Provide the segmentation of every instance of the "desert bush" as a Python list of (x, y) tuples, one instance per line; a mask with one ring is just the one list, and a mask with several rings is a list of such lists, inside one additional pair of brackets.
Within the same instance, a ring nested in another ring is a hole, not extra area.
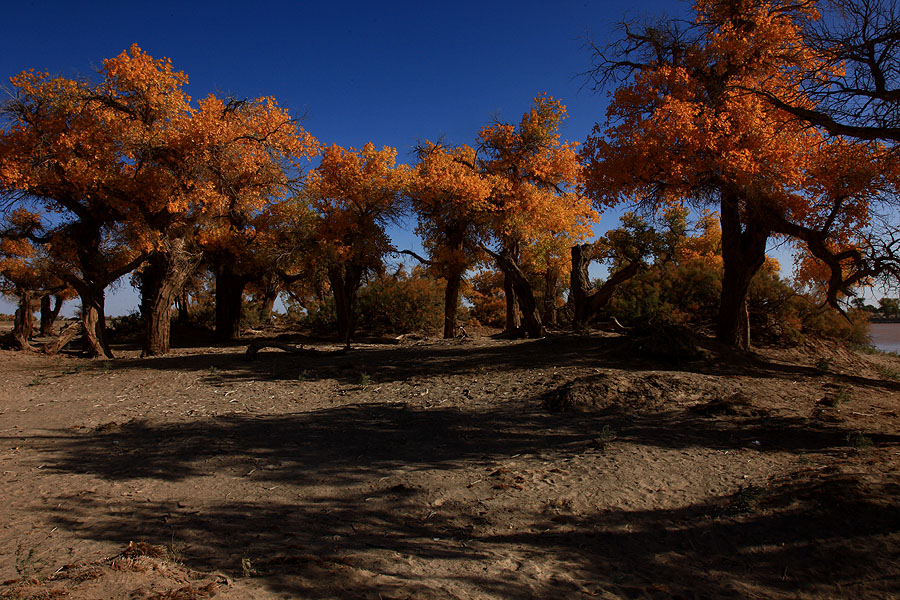
[(418, 268), (408, 275), (402, 272), (394, 276), (379, 277), (360, 290), (357, 308), (358, 316), (358, 328), (371, 333), (397, 333), (424, 332), (433, 333), (441, 327), (443, 318), (443, 304), (444, 282), (425, 276)]
[(654, 265), (621, 286), (610, 301), (609, 312), (627, 326), (641, 326), (651, 323), (702, 326), (715, 321), (721, 289), (721, 266), (703, 259), (685, 260), (681, 264), (667, 263)]
[(143, 318), (139, 312), (135, 311), (128, 314), (107, 319), (108, 332), (110, 336), (118, 338), (136, 335), (143, 334), (145, 326)]

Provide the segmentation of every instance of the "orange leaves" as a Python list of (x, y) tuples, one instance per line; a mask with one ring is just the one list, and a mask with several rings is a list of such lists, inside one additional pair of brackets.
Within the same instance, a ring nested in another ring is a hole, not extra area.
[(542, 95), (535, 98), (533, 108), (523, 116), (517, 128), (509, 124), (499, 123), (482, 128), (479, 136), (480, 148), (483, 154), (479, 164), (484, 174), (495, 178), (494, 189), (491, 198), (495, 234), (501, 238), (513, 238), (523, 241), (564, 235), (579, 239), (590, 234), (590, 226), (599, 218), (590, 203), (580, 195), (571, 191), (580, 177), (581, 169), (575, 151), (576, 143), (560, 142), (559, 126), (566, 114), (565, 108), (558, 100)]
[(795, 72), (806, 52), (798, 23), (815, 16), (812, 9), (775, 0), (728, 0), (698, 0), (695, 5), (700, 29), (678, 49), (681, 62), (648, 62), (629, 82), (618, 89), (609, 110), (610, 124), (605, 130), (596, 127), (581, 153), (587, 169), (583, 190), (599, 206), (607, 206), (623, 199), (650, 199), (654, 202), (688, 198), (709, 199), (709, 191), (727, 184), (756, 196), (763, 195), (783, 208), (800, 207), (808, 201), (801, 189), (809, 183), (808, 173), (814, 168), (823, 141), (820, 134), (773, 108), (759, 96), (748, 91), (752, 88), (797, 90)]
[(321, 164), (307, 177), (306, 194), (314, 211), (320, 215), (319, 238), (334, 261), (370, 267), (380, 264), (381, 257), (392, 248), (384, 227), (400, 210), (399, 197), (410, 175), (409, 169), (405, 165), (395, 166), (396, 150), (386, 146), (379, 151), (370, 141), (360, 150), (333, 145), (323, 149)]

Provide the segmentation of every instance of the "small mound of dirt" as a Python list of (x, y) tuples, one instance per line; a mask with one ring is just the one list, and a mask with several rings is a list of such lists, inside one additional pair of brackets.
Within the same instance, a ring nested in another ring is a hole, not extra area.
[(648, 409), (658, 406), (671, 394), (671, 382), (656, 374), (640, 377), (621, 377), (609, 375), (602, 375), (575, 380), (548, 392), (542, 398), (542, 407), (552, 412), (559, 412), (583, 410), (598, 410), (621, 409), (635, 410)]
[(93, 563), (65, 565), (48, 577), (5, 581), (0, 586), (0, 597), (21, 600), (42, 600), (60, 598), (98, 598), (127, 597), (136, 600), (204, 600), (215, 597), (229, 581), (219, 574), (194, 571), (173, 560), (169, 549), (144, 542), (130, 542), (128, 546), (118, 555)]

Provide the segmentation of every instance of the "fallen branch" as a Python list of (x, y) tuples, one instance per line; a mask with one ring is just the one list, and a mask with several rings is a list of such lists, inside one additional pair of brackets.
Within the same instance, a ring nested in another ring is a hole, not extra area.
[(80, 321), (75, 321), (62, 329), (58, 336), (52, 341), (45, 344), (40, 351), (46, 355), (51, 356), (55, 355), (81, 332), (82, 324)]

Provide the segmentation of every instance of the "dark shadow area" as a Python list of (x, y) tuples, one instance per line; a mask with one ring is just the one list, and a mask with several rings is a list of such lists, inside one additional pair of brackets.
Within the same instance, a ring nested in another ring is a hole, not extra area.
[(381, 345), (343, 350), (336, 346), (307, 345), (299, 355), (271, 349), (259, 353), (251, 360), (245, 354), (248, 340), (228, 344), (235, 352), (167, 356), (114, 362), (113, 368), (132, 368), (160, 370), (216, 371), (216, 379), (221, 382), (252, 380), (296, 380), (300, 372), (308, 380), (334, 379), (345, 384), (358, 384), (361, 372), (370, 375), (372, 383), (389, 383), (431, 376), (476, 374), (487, 371), (503, 373), (525, 368), (544, 369), (557, 366), (623, 369), (629, 371), (647, 371), (656, 370), (697, 373), (716, 376), (744, 376), (758, 378), (779, 378), (787, 380), (824, 377), (855, 386), (900, 392), (900, 383), (845, 374), (826, 374), (812, 366), (777, 363), (756, 354), (735, 350), (708, 339), (703, 340), (704, 358), (685, 362), (665, 362), (638, 354), (627, 337), (561, 334), (536, 340), (499, 343), (481, 346), (456, 341), (436, 342), (420, 345)]
[[(536, 402), (516, 403), (481, 411), (438, 408), (414, 408), (402, 403), (376, 403), (345, 405), (329, 409), (285, 415), (232, 415), (208, 420), (156, 425), (141, 421), (110, 425), (82, 432), (63, 430), (51, 435), (30, 437), (31, 444), (46, 455), (42, 460), (48, 470), (96, 475), (110, 480), (144, 478), (176, 480), (214, 472), (239, 476), (263, 464), (253, 477), (300, 486), (325, 477), (337, 485), (368, 480), (373, 474), (402, 467), (446, 468), (520, 454), (550, 452), (591, 443), (602, 431), (614, 431), (618, 441), (668, 448), (754, 449), (760, 452), (779, 451), (847, 452), (851, 449), (853, 429), (801, 419), (777, 416), (720, 419), (700, 417), (688, 410), (628, 415), (618, 411), (552, 414), (539, 409)], [(877, 446), (900, 445), (900, 435), (869, 433), (868, 442)]]
[[(431, 586), (453, 582), (497, 597), (528, 598), (600, 596), (607, 591), (628, 598), (788, 597), (798, 592), (827, 597), (892, 597), (900, 585), (900, 509), (893, 500), (900, 488), (897, 482), (868, 484), (852, 476), (800, 476), (754, 492), (749, 499), (734, 494), (671, 510), (611, 511), (592, 514), (521, 514), (531, 525), (510, 530), (458, 508), (428, 513), (416, 490), (391, 488), (290, 504), (271, 502), (238, 502), (182, 511), (172, 503), (118, 501), (105, 506), (87, 497), (64, 498), (64, 508), (50, 508), (55, 524), (91, 539), (111, 540), (123, 545), (137, 539), (165, 545), (175, 540), (184, 546), (182, 560), (193, 569), (222, 571), (234, 577), (253, 576), (274, 591), (306, 598), (379, 598), (444, 597), (440, 587), (430, 589), (409, 566), (443, 560), (445, 576), (425, 576)], [(557, 576), (537, 578), (505, 577), (500, 560), (526, 567), (531, 560), (563, 569)], [(81, 515), (106, 515), (86, 526)]]
[[(176, 480), (214, 472), (240, 476), (259, 465), (270, 465), (253, 476), (297, 486), (326, 477), (335, 483), (349, 484), (370, 478), (373, 473), (404, 467), (443, 468), (515, 455), (559, 451), (593, 442), (602, 431), (615, 432), (615, 440), (665, 448), (751, 449), (762, 453), (775, 451), (843, 453), (853, 450), (855, 428), (810, 419), (764, 414), (723, 419), (689, 410), (631, 413), (618, 409), (588, 413), (547, 413), (534, 401), (509, 402), (487, 410), (464, 410), (456, 408), (418, 408), (402, 403), (372, 403), (344, 405), (316, 411), (274, 415), (239, 414), (182, 423), (153, 424), (143, 421), (109, 424), (93, 430), (62, 430), (48, 435), (29, 437), (31, 444), (45, 454), (45, 469), (62, 472), (94, 474), (110, 480), (144, 478)], [(899, 434), (866, 432), (866, 443), (877, 447), (900, 446)]]
[(66, 430), (48, 436), (31, 438), (36, 448), (47, 454), (44, 468), (67, 473), (90, 473), (109, 479), (155, 478), (173, 480), (214, 472), (242, 475), (259, 463), (277, 466), (257, 472), (254, 477), (298, 485), (324, 477), (344, 485), (371, 478), (371, 473), (406, 466), (450, 468), (458, 463), (547, 450), (592, 438), (610, 418), (601, 416), (575, 420), (519, 406), (482, 412), (466, 412), (455, 409), (413, 409), (404, 404), (371, 404), (346, 405), (312, 412), (272, 416), (235, 415), (204, 421), (160, 425), (132, 422), (79, 433)]

